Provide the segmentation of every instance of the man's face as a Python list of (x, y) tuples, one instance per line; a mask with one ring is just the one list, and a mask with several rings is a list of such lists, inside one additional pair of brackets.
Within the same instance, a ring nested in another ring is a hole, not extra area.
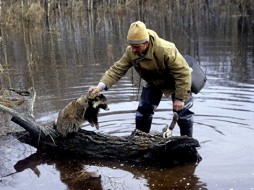
[(135, 45), (130, 45), (132, 49), (132, 52), (135, 54), (141, 54), (145, 53), (146, 49), (147, 50), (149, 42), (144, 42), (146, 43)]

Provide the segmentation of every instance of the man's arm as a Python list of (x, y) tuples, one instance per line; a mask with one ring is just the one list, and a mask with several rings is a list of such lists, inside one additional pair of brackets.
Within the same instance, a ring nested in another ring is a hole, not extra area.
[(100, 81), (98, 85), (94, 87), (90, 87), (88, 91), (93, 93), (100, 92), (104, 90), (107, 90), (121, 79), (126, 73), (132, 65), (129, 57), (127, 51), (125, 53), (120, 60), (116, 62), (105, 72)]

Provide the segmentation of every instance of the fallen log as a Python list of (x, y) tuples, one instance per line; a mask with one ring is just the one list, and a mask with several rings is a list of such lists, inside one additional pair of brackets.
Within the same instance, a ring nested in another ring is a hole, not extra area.
[(63, 137), (56, 132), (53, 127), (49, 126), (44, 127), (34, 123), (21, 117), (13, 116), (12, 121), (25, 128), (30, 134), (19, 133), (17, 136), (20, 141), (35, 147), (40, 150), (57, 153), (68, 156), (83, 158), (87, 158), (111, 160), (115, 159), (122, 160), (139, 164), (146, 165), (161, 166), (165, 167), (181, 163), (192, 162), (198, 163), (201, 159), (196, 149), (196, 148), (200, 146), (198, 140), (188, 137), (172, 137), (168, 139), (162, 138), (162, 134), (149, 134), (136, 130), (130, 136), (121, 137), (97, 133), (92, 131), (80, 130), (78, 133), (70, 134), (66, 137)]
[(78, 133), (70, 134), (66, 137), (62, 137), (52, 126), (43, 126), (21, 114), (3, 105), (0, 105), (0, 110), (4, 111), (12, 116), (11, 122), (12, 121), (25, 129), (27, 131), (14, 133), (21, 142), (31, 145), (39, 150), (55, 154), (61, 154), (65, 156), (69, 156), (82, 158), (86, 158), (110, 160), (116, 159), (143, 165), (158, 166), (165, 167), (188, 162), (198, 163), (201, 159), (200, 155), (198, 153), (196, 148), (200, 146), (198, 141), (196, 139), (184, 136), (185, 137), (178, 137), (162, 138), (162, 134), (156, 133), (149, 134), (136, 130), (134, 131), (128, 136), (121, 137), (97, 133), (92, 131), (80, 130)]
[(28, 144), (40, 150), (46, 151), (50, 153), (59, 154), (69, 157), (89, 158), (107, 160), (112, 160), (116, 159), (124, 161), (131, 162), (143, 165), (163, 166), (164, 167), (189, 162), (198, 163), (201, 159), (196, 149), (199, 145), (198, 141), (192, 138), (186, 137), (172, 137), (169, 139), (162, 139), (160, 135), (156, 134), (145, 135), (141, 132), (136, 130), (130, 136), (122, 137), (111, 136), (97, 133), (90, 131), (81, 130), (79, 133), (63, 138), (59, 136), (53, 140), (49, 138), (47, 139), (39, 138), (27, 133), (18, 133), (17, 136), (20, 141)]

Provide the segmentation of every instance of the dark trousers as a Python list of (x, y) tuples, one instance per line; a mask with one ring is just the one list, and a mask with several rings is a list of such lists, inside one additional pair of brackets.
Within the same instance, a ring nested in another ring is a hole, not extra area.
[[(154, 113), (155, 110), (158, 106), (161, 100), (163, 94), (161, 90), (148, 85), (144, 87), (143, 88), (142, 93), (136, 113), (136, 129), (138, 129), (144, 132), (149, 133), (151, 128), (152, 120)], [(193, 106), (193, 100), (191, 95), (191, 93), (189, 97), (184, 104), (189, 106), (188, 107), (184, 107), (182, 110), (177, 112), (179, 116), (178, 123), (177, 121), (179, 128), (180, 126), (180, 133), (182, 136), (186, 135), (190, 137), (192, 137), (193, 129), (193, 119), (194, 113), (188, 109)], [(175, 98), (174, 93), (172, 96), (172, 102), (173, 102)]]

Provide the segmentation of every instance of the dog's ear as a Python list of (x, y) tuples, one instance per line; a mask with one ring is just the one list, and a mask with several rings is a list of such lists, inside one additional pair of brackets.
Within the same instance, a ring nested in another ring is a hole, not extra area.
[(101, 94), (99, 93), (95, 93), (89, 92), (87, 93), (87, 97), (89, 100), (93, 100)]

